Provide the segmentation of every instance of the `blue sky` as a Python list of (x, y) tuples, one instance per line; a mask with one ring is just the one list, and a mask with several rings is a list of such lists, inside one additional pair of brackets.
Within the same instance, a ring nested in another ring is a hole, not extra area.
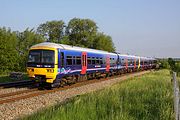
[(118, 52), (122, 53), (126, 53), (139, 55), (143, 56), (164, 57), (180, 57), (180, 0), (105, 0), (64, 0), (0, 0), (0, 27), (9, 27), (13, 30), (24, 31), (27, 27), (32, 28), (36, 28), (38, 25), (47, 21), (56, 20), (63, 20), (67, 24), (69, 20), (75, 17), (82, 18), (88, 18), (94, 20), (99, 28), (99, 31), (103, 32), (111, 36)]

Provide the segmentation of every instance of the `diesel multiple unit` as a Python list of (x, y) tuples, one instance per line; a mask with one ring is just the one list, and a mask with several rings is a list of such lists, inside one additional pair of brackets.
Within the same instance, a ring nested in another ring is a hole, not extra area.
[(50, 86), (51, 87), (59, 86), (61, 85), (89, 79), (104, 77), (111, 76), (117, 74), (125, 73), (130, 72), (141, 70), (145, 70), (155, 68), (156, 64), (156, 59), (152, 58), (129, 55), (126, 55), (98, 50), (78, 47), (61, 44), (52, 43), (48, 42), (44, 42), (33, 46), (30, 48), (29, 53), (27, 65), (27, 71), (30, 78), (37, 81), (41, 84)]

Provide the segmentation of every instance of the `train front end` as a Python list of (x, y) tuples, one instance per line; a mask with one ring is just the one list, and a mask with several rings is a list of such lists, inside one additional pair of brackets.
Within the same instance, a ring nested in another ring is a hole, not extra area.
[(35, 82), (46, 83), (52, 84), (56, 78), (57, 72), (57, 67), (58, 61), (56, 56), (58, 56), (57, 50), (58, 49), (49, 47), (41, 46), (34, 46), (36, 47), (32, 47), (29, 51), (28, 59), (27, 64), (27, 71), (28, 75), (31, 79), (37, 81)]

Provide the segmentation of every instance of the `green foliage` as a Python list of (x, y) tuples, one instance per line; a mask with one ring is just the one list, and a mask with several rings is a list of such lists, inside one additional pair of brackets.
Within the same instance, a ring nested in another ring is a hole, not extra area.
[(112, 39), (111, 37), (106, 35), (102, 33), (98, 33), (97, 26), (95, 22), (89, 19), (85, 19), (73, 18), (69, 23), (66, 29), (66, 35), (69, 36), (69, 44), (78, 46), (91, 48), (96, 49), (103, 50), (111, 52), (114, 52), (115, 50), (114, 43), (113, 45)]
[(180, 78), (180, 62), (176, 62), (175, 65), (175, 72), (177, 72), (177, 76), (179, 76)]
[(11, 32), (11, 30), (9, 29), (4, 28), (0, 28), (0, 73), (9, 72), (9, 71), (13, 71), (19, 68), (18, 61), (19, 61), (18, 56), (18, 54), (16, 50), (17, 41), (17, 37), (15, 32)]
[(179, 61), (175, 61), (171, 58), (167, 58), (169, 59), (164, 59), (159, 61), (160, 63), (160, 67), (162, 68), (169, 69), (171, 74), (173, 73), (173, 71), (177, 73), (177, 76), (180, 76), (180, 62)]
[(39, 112), (29, 117), (23, 118), (26, 120), (84, 120), (174, 120), (173, 105), (173, 96), (172, 85), (170, 80), (170, 76), (168, 70), (162, 70), (160, 71), (152, 72), (141, 77), (137, 77), (129, 79), (129, 80), (106, 89), (90, 93), (90, 94), (83, 95), (76, 97), (72, 100), (64, 104), (59, 104), (55, 106), (45, 110)]
[(64, 44), (71, 45), (69, 38), (69, 36), (62, 36), (64, 37), (60, 40), (60, 44)]
[(18, 71), (25, 71), (26, 62), (27, 62), (28, 51), (31, 46), (44, 41), (44, 38), (40, 35), (36, 34), (36, 33), (33, 29), (29, 30), (29, 29), (24, 30), (26, 31), (21, 32), (17, 32), (17, 37), (18, 37), (17, 41), (18, 43), (16, 47), (16, 49), (18, 52), (20, 60), (19, 65), (20, 63), (21, 69)]
[(58, 43), (59, 43), (64, 34), (64, 29), (65, 25), (63, 21), (61, 20), (59, 21), (47, 21), (46, 23), (40, 24), (38, 28), (37, 27), (37, 32), (42, 35), (46, 38), (47, 38), (47, 41)]
[(5, 28), (0, 28), (0, 67), (0, 73), (7, 73), (11, 71), (25, 71), (26, 64), (28, 51), (30, 47), (31, 46), (33, 45), (44, 41), (42, 36), (38, 35), (32, 28), (31, 30), (27, 29), (25, 31), (21, 32), (11, 32), (11, 31), (9, 28), (8, 30)]
[(104, 50), (111, 52), (115, 51), (115, 48), (111, 37), (106, 35), (102, 33), (98, 33), (97, 27), (96, 23), (92, 20), (88, 19), (84, 19), (74, 18), (68, 23), (67, 27), (65, 27), (65, 23), (62, 20), (58, 21), (48, 21), (45, 23), (40, 24), (37, 29), (37, 30), (27, 28), (25, 31), (21, 32), (15, 31), (17, 32), (13, 32), (9, 29), (4, 28), (0, 28), (0, 73), (7, 73), (11, 71), (25, 71), (26, 64), (27, 60), (28, 51), (31, 46), (38, 43), (42, 42), (46, 40), (52, 42), (65, 44), (78, 46)]
[(168, 58), (168, 60), (165, 59), (160, 61), (162, 69), (163, 68), (171, 69), (170, 70), (171, 75), (173, 71), (177, 73), (178, 76), (180, 76), (180, 62), (179, 61), (175, 61), (171, 58)]
[(160, 67), (165, 69), (169, 69), (170, 67), (169, 62), (168, 64), (168, 60), (164, 59), (159, 61), (160, 63)]
[(114, 43), (113, 45), (112, 38), (109, 36), (105, 35), (102, 33), (98, 33), (95, 38), (93, 45), (95, 49), (103, 50), (111, 52), (114, 52), (115, 50)]
[(175, 67), (176, 71), (180, 72), (180, 62), (176, 62)]
[(72, 45), (75, 45), (87, 47), (91, 47), (93, 43), (93, 38), (96, 34), (97, 30), (97, 26), (95, 22), (89, 19), (84, 19), (74, 18), (70, 20), (66, 29), (66, 35), (70, 36), (69, 37), (69, 39)]
[(168, 62), (170, 66), (170, 69), (174, 71), (175, 71), (175, 62), (172, 58), (168, 58)]
[(47, 21), (46, 23), (40, 24), (38, 28), (37, 29), (38, 34), (42, 35), (43, 37), (47, 39), (47, 41), (58, 43), (71, 45), (76, 46), (84, 47), (102, 50), (113, 52), (115, 51), (115, 48), (111, 37), (106, 35), (102, 33), (98, 33), (98, 28), (96, 24), (93, 20), (87, 19), (74, 18), (70, 20), (67, 26), (68, 27), (65, 27), (65, 23), (61, 20), (62, 21)]

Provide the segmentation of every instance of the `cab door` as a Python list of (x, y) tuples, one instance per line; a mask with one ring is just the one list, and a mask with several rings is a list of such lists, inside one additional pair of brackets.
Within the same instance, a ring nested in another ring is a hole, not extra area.
[(82, 52), (81, 61), (82, 59), (82, 67), (81, 74), (86, 74), (87, 68), (87, 52)]

